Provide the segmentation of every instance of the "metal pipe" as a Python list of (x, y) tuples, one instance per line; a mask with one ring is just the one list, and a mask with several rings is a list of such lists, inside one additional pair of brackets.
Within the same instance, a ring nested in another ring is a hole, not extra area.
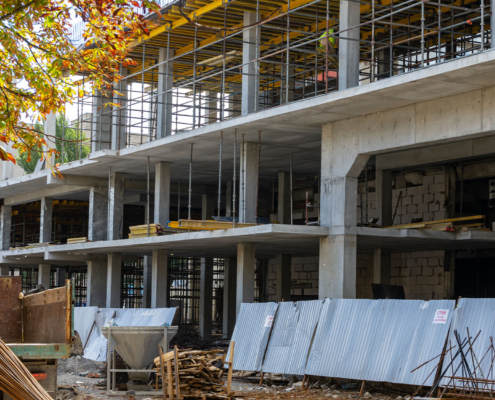
[[(244, 222), (245, 222), (245, 196), (246, 198), (245, 189), (245, 165), (244, 167), (245, 161), (245, 134), (243, 134), (242, 142), (241, 147), (241, 184), (242, 182), (241, 189), (242, 189), (241, 194), (241, 211), (239, 218), (239, 222)], [(241, 221), (241, 217), (242, 217), (242, 221)]]
[(259, 132), (258, 153), (257, 175), (256, 198), (256, 203), (255, 208), (256, 206), (255, 213), (255, 224), (257, 224), (258, 216), (259, 195), (259, 191), (260, 171), (260, 167), (261, 147), (261, 131), (257, 131)]
[(236, 141), (237, 129), (235, 129), (234, 138), (234, 147), (233, 168), (233, 185), (232, 189), (233, 193), (232, 200), (232, 204), (233, 224), (233, 228), (235, 228), (236, 208), (236, 150), (237, 152), (236, 145)]
[(218, 219), (220, 222), (221, 206), (221, 187), (222, 167), (222, 160), (223, 140), (223, 131), (221, 131), (220, 143), (219, 162), (219, 171), (218, 192), (218, 203), (217, 201), (218, 209)]
[(425, 57), (424, 56), (424, 52), (425, 48), (424, 47), (425, 43), (424, 26), (425, 21), (424, 10), (424, 0), (421, 0), (421, 67), (424, 67), (424, 61)]
[(191, 144), (190, 164), (189, 171), (189, 187), (188, 206), (188, 220), (192, 219), (191, 218), (191, 207), (192, 187), (192, 175), (193, 155), (193, 144)]
[(177, 213), (177, 220), (180, 221), (180, 209), (181, 191), (181, 180), (179, 177), (178, 182), (178, 196)]
[(375, 0), (372, 0), (372, 30), (371, 51), (371, 82), (375, 82), (375, 70), (376, 66), (375, 59)]
[(148, 155), (147, 160), (147, 204), (146, 215), (147, 233), (147, 237), (149, 237), (150, 233), (150, 158)]
[(368, 183), (367, 170), (367, 166), (365, 166), (365, 218), (367, 224), (368, 222)]
[[(289, 82), (290, 68), (289, 70), (290, 58), (290, 31), (289, 33), (290, 25), (290, 14), (287, 14), (287, 18), (286, 25), (287, 31), (286, 35), (287, 39), (286, 48), (286, 97), (286, 105), (287, 103), (288, 105), (290, 96), (289, 95), (289, 90), (290, 86)], [(288, 11), (290, 11), (290, 0), (288, 0)]]
[(293, 155), (290, 155), (290, 203), (291, 221), (291, 225), (293, 225)]

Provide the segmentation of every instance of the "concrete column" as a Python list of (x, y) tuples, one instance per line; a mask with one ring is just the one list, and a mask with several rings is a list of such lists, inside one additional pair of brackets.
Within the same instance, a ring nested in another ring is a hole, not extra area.
[(11, 217), (12, 210), (12, 206), (0, 206), (0, 240), (1, 250), (9, 250), (11, 243), (11, 225), (12, 215)]
[(383, 226), (390, 226), (392, 223), (393, 210), (392, 197), (392, 172), (389, 170), (385, 170), (379, 169), (379, 157), (377, 157), (377, 163), (375, 187), (375, 198), (376, 200), (375, 217), (379, 218), (378, 223)]
[(168, 274), (168, 252), (165, 250), (154, 249), (152, 255), (152, 267), (151, 290), (151, 308), (162, 308), (167, 307), (168, 279), (167, 272)]
[(51, 242), (52, 238), (52, 224), (53, 206), (53, 202), (51, 198), (43, 197), (41, 199), (40, 222), (40, 228), (39, 243), (46, 243)]
[(200, 290), (200, 303), (199, 326), (199, 330), (200, 336), (204, 339), (211, 339), (212, 333), (213, 292), (213, 258), (202, 258), (201, 261)]
[[(52, 113), (46, 115), (44, 125), (45, 140), (48, 145), (44, 148), (56, 149), (56, 140), (55, 142), (56, 134), (56, 114)], [(45, 160), (49, 162), (44, 163), (46, 169), (50, 169), (50, 165), (53, 166), (57, 163), (54, 155), (49, 156)]]
[(258, 157), (258, 143), (250, 142), (245, 142), (241, 144), (240, 180), (239, 197), (239, 222), (246, 223), (256, 223), (256, 200), (257, 188), (256, 190), (258, 175), (257, 169)]
[(245, 242), (238, 243), (237, 262), (237, 291), (236, 314), (238, 314), (242, 303), (253, 303), (254, 301), (255, 257), (255, 246), (253, 243)]
[(279, 171), (278, 188), (278, 222), (282, 224), (291, 224), (291, 218), (290, 195), (290, 173), (286, 171)]
[(121, 308), (121, 298), (122, 276), (122, 268), (121, 253), (109, 253), (107, 263), (107, 278), (106, 301), (106, 308)]
[(67, 278), (67, 272), (66, 268), (57, 268), (57, 287), (61, 287), (65, 286), (65, 282)]
[(39, 264), (38, 271), (38, 285), (42, 285), (45, 289), (50, 289), (50, 277), (51, 265), (49, 264)]
[[(255, 103), (257, 100), (258, 96), (255, 96), (255, 86), (256, 82), (255, 75), (256, 71), (254, 62), (249, 62), (256, 59), (257, 50), (256, 52), (256, 32), (258, 28), (254, 27), (243, 32), (243, 56), (242, 79), (242, 116), (247, 115), (255, 111)], [(244, 26), (255, 24), (257, 16), (255, 12), (244, 12)]]
[(151, 308), (151, 303), (152, 281), (152, 256), (144, 256), (143, 265), (143, 308)]
[(154, 223), (160, 224), (165, 227), (170, 218), (170, 174), (171, 172), (170, 163), (164, 162), (156, 162), (155, 177), (155, 185), (154, 208)]
[[(114, 95), (113, 103), (120, 104), (120, 107), (113, 107), (112, 120), (112, 132), (111, 149), (118, 150), (125, 148), (126, 144), (126, 131), (128, 111), (126, 107), (128, 98), (128, 80), (123, 80), (116, 84), (115, 85), (115, 89), (122, 95)], [(128, 74), (128, 69), (121, 69), (120, 74), (124, 79)]]
[(381, 249), (375, 249), (374, 252), (373, 277), (373, 283), (378, 284), (384, 284), (391, 285), (391, 252)]
[(269, 259), (265, 258), (262, 258), (258, 260), (259, 262), (259, 270), (260, 276), (259, 285), (259, 302), (268, 302), (269, 296), (268, 290), (269, 286)]
[(231, 217), (232, 215), (232, 183), (231, 181), (226, 183), (226, 206), (225, 216), (227, 217)]
[[(338, 49), (339, 57), (339, 90), (344, 90), (359, 85), (359, 49), (360, 29), (356, 28), (343, 32), (339, 35), (339, 45)], [(360, 23), (360, 3), (349, 0), (340, 0), (339, 31), (345, 30), (357, 25)]]
[(214, 215), (215, 215), (215, 202), (214, 198), (203, 194), (202, 199), (202, 220), (212, 220)]
[(87, 274), (87, 306), (98, 306), (104, 308), (106, 305), (107, 277), (107, 260), (103, 257), (95, 257), (88, 261)]
[(275, 302), (290, 301), (291, 297), (291, 256), (286, 254), (277, 254), (276, 259), (275, 267), (276, 281), (276, 289)]
[(109, 213), (108, 206), (108, 189), (104, 187), (92, 187), (89, 192), (88, 231), (88, 240), (92, 242), (98, 241), (107, 240), (108, 236), (108, 217)]
[(225, 258), (224, 271), (223, 316), (223, 339), (231, 339), (236, 320), (236, 302), (237, 280), (237, 258), (233, 257)]
[(319, 299), (330, 298), (356, 298), (356, 235), (334, 235), (320, 238), (319, 275)]
[(124, 176), (120, 173), (111, 173), (110, 184), (110, 189), (108, 205), (108, 240), (115, 240), (123, 238), (123, 231), (124, 197)]
[(0, 277), (3, 276), (9, 276), (10, 272), (10, 267), (6, 266), (0, 266)]
[(159, 48), (159, 52), (158, 83), (157, 87), (158, 93), (157, 120), (157, 139), (163, 138), (172, 134), (172, 108), (173, 98), (171, 89), (173, 88), (173, 62), (167, 61), (174, 57), (175, 50), (164, 47)]
[(111, 149), (112, 120), (112, 108), (106, 105), (114, 101), (110, 90), (97, 90), (93, 99), (92, 121), (91, 152), (99, 151), (105, 149)]

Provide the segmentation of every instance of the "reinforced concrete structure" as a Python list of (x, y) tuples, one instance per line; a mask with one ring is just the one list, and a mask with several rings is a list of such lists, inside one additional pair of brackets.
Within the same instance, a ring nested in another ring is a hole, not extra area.
[[(149, 36), (136, 37), (130, 55), (138, 65), (122, 72), (123, 79), (115, 85), (119, 96), (101, 92), (78, 100), (79, 119), (68, 127), (86, 136), (79, 146), (92, 148), (89, 156), (60, 165), (62, 180), (45, 170), (0, 181), (1, 274), (34, 271), (40, 284), (56, 286), (59, 276), (82, 276), (80, 304), (109, 307), (181, 307), (182, 322), (198, 324), (204, 338), (216, 331), (230, 337), (241, 302), (374, 297), (387, 285), (402, 286), (406, 298), (428, 300), (461, 296), (493, 297), (495, 233), (491, 229), (495, 218), (495, 60), (491, 2), (466, 0), (365, 0), (197, 1), (163, 3), (162, 17), (147, 15), (157, 23)], [(233, 223), (228, 229), (185, 231), (129, 239), (129, 226), (158, 223), (167, 228), (170, 221), (215, 220)], [(383, 228), (391, 226), (481, 215), (482, 223), (455, 230)], [(331, 38), (331, 47), (320, 40), (326, 31)], [(122, 107), (104, 107), (114, 101)], [(76, 243), (68, 239), (88, 238)], [(252, 225), (238, 228), (237, 222)]]

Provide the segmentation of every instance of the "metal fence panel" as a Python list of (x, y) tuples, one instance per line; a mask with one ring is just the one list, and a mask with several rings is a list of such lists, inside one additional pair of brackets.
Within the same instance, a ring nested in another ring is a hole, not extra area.
[(300, 301), (296, 303), (288, 302), (280, 303), (268, 346), (263, 367), (263, 372), (297, 375), (303, 375), (310, 347), (320, 315), (323, 300), (316, 300), (314, 301)]
[[(476, 299), (462, 298), (459, 302), (453, 316), (452, 325), (447, 344), (447, 349), (453, 346), (456, 346), (452, 350), (447, 352), (444, 362), (444, 370), (449, 365), (459, 347), (454, 334), (455, 329), (458, 332), (461, 342), (468, 338), (468, 329), (471, 340), (474, 355), (468, 352), (469, 344), (463, 348), (466, 360), (473, 378), (495, 380), (495, 373), (492, 366), (494, 354), (487, 352), (492, 343), (490, 338), (495, 337), (495, 299), (491, 298)], [(451, 366), (447, 369), (446, 376), (441, 383), (442, 386), (449, 384), (450, 377), (455, 376), (462, 376), (466, 377), (468, 374), (462, 371), (461, 362), (461, 357), (457, 356), (454, 360)], [(457, 386), (466, 386), (466, 382), (459, 382), (457, 379), (454, 383)], [(478, 339), (473, 340), (479, 334)]]
[[(270, 302), (271, 303), (243, 303), (240, 309), (233, 335), (231, 340), (235, 342), (233, 370), (260, 371), (263, 359), (272, 327), (274, 318), (279, 304)], [(229, 360), (230, 352), (230, 347), (226, 359)]]
[[(427, 379), (431, 370), (423, 367), (411, 374), (411, 370), (441, 353), (446, 339), (455, 302), (450, 300), (442, 300), (426, 302), (419, 300), (381, 300), (327, 299), (323, 305), (320, 319), (306, 369), (306, 374), (331, 377), (418, 385), (423, 383), (427, 385), (433, 383), (434, 373)], [(433, 324), (437, 310), (448, 310), (448, 315), (444, 324)]]

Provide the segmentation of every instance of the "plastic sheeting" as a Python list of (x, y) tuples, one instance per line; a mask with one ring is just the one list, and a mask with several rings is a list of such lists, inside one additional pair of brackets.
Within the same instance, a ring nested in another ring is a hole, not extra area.
[(276, 318), (268, 346), (263, 367), (263, 372), (297, 375), (303, 375), (305, 370), (308, 354), (318, 321), (320, 317), (320, 313), (323, 302), (322, 300), (316, 300), (314, 301), (301, 301), (296, 303), (288, 302), (280, 303), (278, 309)]
[[(101, 328), (112, 321), (112, 325), (117, 326), (171, 326), (176, 312), (176, 308), (140, 309), (128, 309), (96, 308), (93, 321), (88, 317), (92, 314), (86, 309), (91, 309), (96, 307), (76, 307), (74, 314), (74, 327), (78, 326), (81, 330), (90, 332), (86, 347), (84, 349), (84, 353), (83, 357), (95, 361), (106, 361), (107, 355), (107, 339), (102, 335)], [(83, 347), (85, 342), (82, 339)]]
[[(231, 340), (235, 342), (233, 370), (255, 371), (260, 371), (276, 312), (279, 304), (270, 302), (271, 303), (243, 303), (238, 314), (237, 321)], [(230, 349), (225, 359), (229, 361)]]
[[(323, 305), (313, 345), (307, 363), (305, 374), (338, 378), (420, 385), (424, 383), (427, 387), (433, 383), (434, 373), (429, 376), (431, 368), (423, 367), (412, 373), (413, 369), (441, 353), (446, 340), (455, 304), (453, 300), (435, 300), (427, 302), (419, 300), (382, 300), (326, 299)], [(434, 323), (435, 318), (440, 319), (444, 318), (443, 323)], [(443, 316), (438, 317), (437, 310)], [(443, 310), (447, 310), (446, 316)]]

